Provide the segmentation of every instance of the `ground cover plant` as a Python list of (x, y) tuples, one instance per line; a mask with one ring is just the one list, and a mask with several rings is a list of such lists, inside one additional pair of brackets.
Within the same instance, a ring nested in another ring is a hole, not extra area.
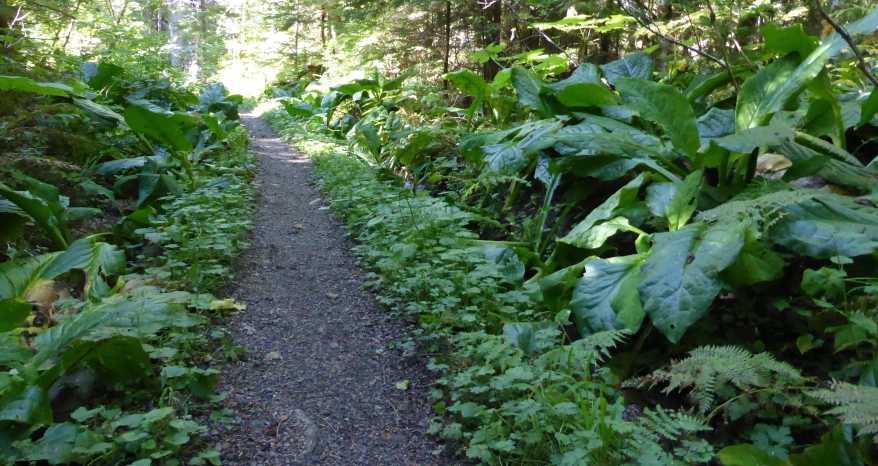
[(202, 87), (194, 92), (163, 78), (140, 75), (117, 64), (83, 62), (69, 75), (54, 69), (26, 69), (11, 62), (0, 77), (0, 98), (18, 108), (0, 115), (0, 233), (5, 247), (0, 254), (0, 457), (3, 464), (219, 464), (219, 452), (198, 439), (207, 429), (198, 422), (209, 416), (224, 416), (214, 403), (223, 398), (214, 390), (219, 374), (211, 361), (240, 356), (227, 342), (222, 317), (238, 310), (234, 301), (220, 300), (211, 294), (230, 282), (229, 260), (245, 247), (253, 204), (253, 156), (247, 151), (248, 137), (237, 121), (240, 99), (218, 84)]
[(464, 441), (468, 457), (492, 464), (793, 464), (872, 464), (874, 456), (874, 305), (875, 201), (874, 140), (876, 116), (870, 73), (847, 51), (874, 40), (878, 10), (869, 10), (823, 38), (809, 36), (797, 25), (772, 29), (759, 52), (760, 64), (749, 69), (725, 67), (663, 71), (648, 53), (638, 52), (601, 65), (580, 62), (572, 72), (555, 72), (525, 60), (497, 72), (492, 80), (466, 69), (444, 75), (446, 82), (468, 96), (469, 106), (454, 107), (429, 96), (437, 90), (402, 74), (396, 79), (411, 81), (390, 93), (379, 88), (396, 80), (382, 73), (330, 87), (318, 81), (283, 82), (271, 94), (282, 107), (267, 114), (272, 123), (314, 158), (337, 211), (347, 219), (365, 262), (375, 269), (372, 286), (390, 307), (416, 315), (440, 376), (435, 394), (438, 435)]

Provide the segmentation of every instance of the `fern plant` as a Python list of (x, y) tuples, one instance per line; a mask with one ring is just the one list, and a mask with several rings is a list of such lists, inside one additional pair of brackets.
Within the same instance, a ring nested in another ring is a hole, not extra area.
[(832, 381), (829, 389), (814, 390), (808, 393), (812, 397), (836, 406), (825, 413), (838, 417), (841, 423), (859, 426), (859, 435), (874, 435), (873, 442), (878, 444), (878, 388), (866, 386), (859, 386), (839, 381)]
[(741, 392), (749, 393), (755, 390), (782, 391), (785, 387), (799, 385), (805, 380), (796, 368), (789, 364), (777, 360), (767, 353), (753, 354), (746, 350), (735, 346), (704, 346), (691, 351), (686, 359), (672, 363), (667, 369), (658, 370), (647, 376), (638, 380), (639, 387), (647, 383), (653, 386), (662, 383), (668, 384), (663, 393), (669, 393), (675, 390), (689, 389), (688, 396), (700, 413), (705, 414), (720, 400), (734, 399)]

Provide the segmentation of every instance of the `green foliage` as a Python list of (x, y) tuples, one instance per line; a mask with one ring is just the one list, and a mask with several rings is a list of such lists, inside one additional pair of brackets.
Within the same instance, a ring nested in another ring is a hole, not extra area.
[[(843, 382), (833, 381), (828, 389), (824, 389), (812, 391), (809, 395), (828, 403), (837, 406), (826, 413), (838, 417), (843, 424), (856, 426), (860, 435), (869, 435), (878, 434), (878, 402), (878, 388), (867, 386), (858, 386)], [(873, 441), (878, 443), (878, 435), (874, 435)]]
[(688, 357), (680, 361), (672, 363), (669, 368), (656, 371), (642, 379), (641, 383), (668, 384), (662, 391), (688, 390), (688, 396), (702, 414), (706, 413), (720, 401), (732, 400), (741, 392), (750, 392), (760, 388), (778, 392), (789, 386), (794, 386), (804, 381), (798, 370), (786, 363), (778, 361), (769, 354), (765, 353), (754, 355), (742, 348), (730, 346), (699, 347), (690, 352)]
[[(214, 401), (218, 372), (209, 365), (209, 339), (224, 334), (210, 320), (224, 311), (209, 293), (229, 281), (229, 259), (248, 244), (244, 241), (252, 208), (252, 157), (246, 153), (247, 135), (236, 127), (238, 99), (220, 86), (209, 87), (201, 102), (165, 85), (161, 90), (148, 84), (137, 99), (118, 99), (111, 90), (136, 85), (122, 66), (83, 67), (89, 84), (109, 92), (103, 96), (81, 95), (69, 107), (88, 128), (80, 133), (103, 149), (91, 160), (94, 170), (78, 170), (53, 180), (54, 171), (3, 171), (0, 186), (0, 213), (3, 217), (3, 239), (28, 252), (0, 263), (0, 445), (4, 464), (125, 464), (160, 459), (165, 463), (218, 464), (218, 452), (199, 443), (198, 435), (206, 430), (191, 419), (201, 409), (187, 405), (192, 396)], [(104, 219), (116, 215), (109, 207), (122, 213), (116, 228)], [(69, 91), (44, 98), (69, 98)], [(45, 252), (47, 243), (59, 252)]]

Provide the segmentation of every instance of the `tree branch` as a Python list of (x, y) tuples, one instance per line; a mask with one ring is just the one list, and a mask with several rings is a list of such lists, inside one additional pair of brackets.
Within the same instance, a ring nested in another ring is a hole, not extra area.
[(874, 86), (878, 87), (878, 80), (871, 72), (865, 62), (864, 58), (849, 33), (829, 16), (823, 8), (819, 0), (814, 0), (814, 3), (819, 13), (824, 20), (832, 26), (836, 33), (838, 33), (848, 44), (856, 57), (858, 61), (858, 66), (867, 78)]
[[(653, 34), (664, 40), (674, 44), (714, 62), (723, 67), (728, 69), (728, 65), (722, 60), (707, 53), (689, 46), (671, 37), (661, 33), (657, 28), (654, 31), (646, 21), (654, 24), (652, 20), (637, 8), (630, 6), (626, 7), (626, 5), (620, 3), (620, 7), (630, 15), (643, 27), (648, 31)], [(636, 12), (636, 14), (630, 14), (632, 13), (627, 9), (630, 8)]]
[(29, 0), (25, 3), (28, 5), (35, 5), (35, 6), (50, 10), (67, 17), (73, 20), (80, 21), (76, 17), (66, 12), (57, 9), (53, 7)]
[[(580, 64), (572, 57), (567, 54), (565, 50), (556, 43), (546, 34), (539, 28), (535, 28), (540, 35), (556, 48), (572, 63), (576, 66)], [(529, 27), (532, 26), (520, 16), (509, 1), (503, 1), (503, 2), (517, 19)]]

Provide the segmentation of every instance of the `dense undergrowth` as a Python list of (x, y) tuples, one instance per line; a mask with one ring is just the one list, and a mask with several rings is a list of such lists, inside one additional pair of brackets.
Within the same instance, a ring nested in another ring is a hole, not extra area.
[(239, 309), (234, 302), (211, 296), (232, 280), (229, 260), (245, 247), (254, 203), (254, 156), (248, 152), (248, 137), (237, 121), (240, 97), (230, 96), (220, 84), (189, 90), (164, 78), (141, 74), (110, 63), (83, 63), (72, 73), (47, 68), (25, 67), (6, 59), (0, 81), (0, 235), (3, 245), (0, 267), (0, 464), (172, 465), (177, 464), (219, 464), (219, 452), (199, 440), (205, 418), (227, 415), (214, 403), (223, 397), (214, 393), (219, 373), (214, 363), (241, 354), (228, 341), (222, 317)]
[[(280, 81), (272, 92), (284, 109), (267, 114), (270, 122), (314, 157), (335, 209), (348, 220), (365, 262), (375, 269), (372, 284), (386, 304), (417, 316), (426, 342), (437, 352), (433, 365), (441, 374), (435, 394), (436, 434), (465, 441), (467, 455), (490, 464), (678, 464), (775, 465), (874, 464), (877, 425), (875, 263), (878, 240), (875, 157), (878, 95), (843, 50), (849, 45), (838, 33), (819, 41), (794, 25), (766, 38), (760, 68), (655, 71), (649, 54), (639, 52), (602, 66), (583, 63), (566, 75), (515, 66), (503, 70), (490, 82), (465, 69), (444, 77), (468, 97), (465, 106), (451, 107), (434, 88), (405, 75), (392, 79), (378, 72), (333, 88), (305, 81)], [(877, 10), (845, 28), (855, 39), (878, 28)]]

